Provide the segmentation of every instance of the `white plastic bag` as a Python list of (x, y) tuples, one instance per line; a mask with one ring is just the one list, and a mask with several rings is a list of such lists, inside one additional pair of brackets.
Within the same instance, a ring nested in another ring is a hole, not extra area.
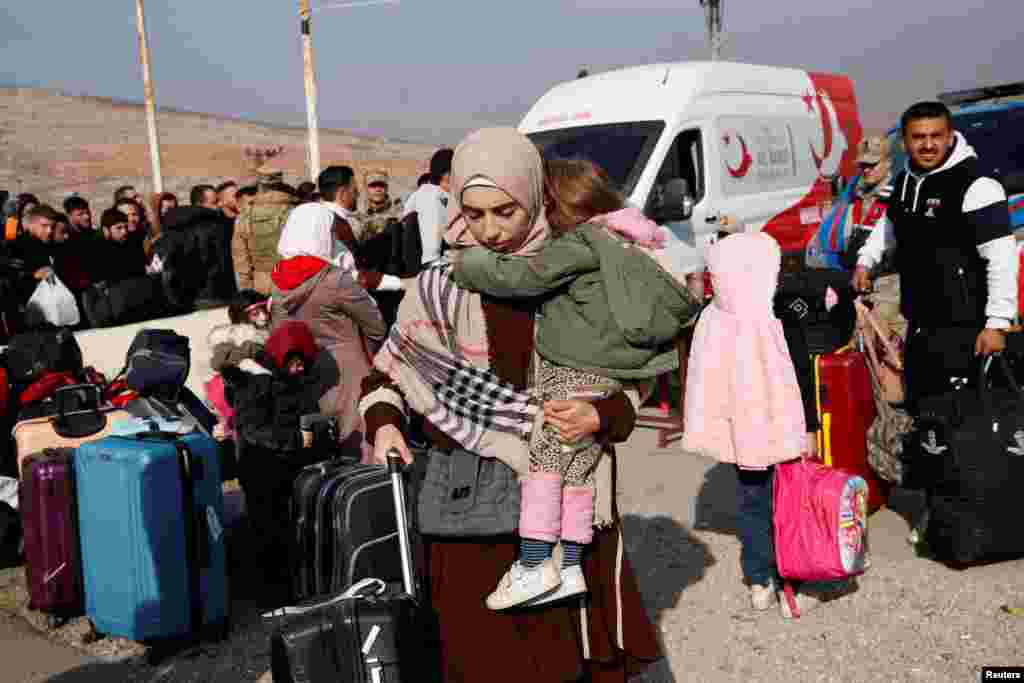
[(19, 498), (18, 494), (19, 484), (19, 480), (10, 477), (0, 476), (0, 503), (5, 503), (17, 511)]
[(27, 304), (25, 314), (26, 321), (30, 326), (37, 325), (41, 322), (46, 322), (58, 327), (77, 325), (81, 319), (75, 299), (71, 292), (55, 274), (39, 282)]

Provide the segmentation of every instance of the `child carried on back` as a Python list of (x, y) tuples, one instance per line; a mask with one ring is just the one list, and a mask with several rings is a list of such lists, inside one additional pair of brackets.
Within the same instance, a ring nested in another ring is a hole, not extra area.
[(221, 441), (234, 439), (235, 429), (233, 422), (234, 410), (226, 390), (222, 374), (223, 368), (237, 366), (244, 361), (253, 361), (262, 350), (269, 335), (270, 322), (267, 297), (253, 290), (241, 290), (228, 308), (229, 324), (215, 327), (208, 336), (208, 344), (212, 350), (210, 365), (215, 374), (205, 385), (207, 398), (218, 417), (218, 423), (214, 430), (214, 437)]
[[(554, 400), (598, 401), (620, 391), (625, 384), (641, 383), (678, 368), (677, 340), (684, 327), (693, 324), (702, 304), (686, 287), (686, 277), (702, 267), (696, 250), (625, 204), (602, 170), (590, 162), (557, 160), (547, 162), (547, 217), (555, 236), (537, 255), (526, 257), (509, 255), (483, 248), (458, 249), (454, 258), (454, 279), (464, 288), (503, 298), (546, 297), (537, 320), (536, 347), (539, 358), (533, 391), (538, 403)], [(584, 548), (592, 541), (595, 518), (594, 474), (605, 445), (592, 437), (577, 440), (563, 439), (555, 427), (539, 419), (529, 441), (530, 473), (521, 479), (520, 556), (486, 601), (493, 610), (545, 604), (587, 592), (580, 563)], [(562, 567), (554, 566), (554, 547), (561, 542)]]

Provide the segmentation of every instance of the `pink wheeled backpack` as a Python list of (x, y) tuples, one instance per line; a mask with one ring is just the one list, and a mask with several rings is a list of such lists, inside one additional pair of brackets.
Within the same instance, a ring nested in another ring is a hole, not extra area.
[(792, 597), (790, 581), (826, 581), (842, 579), (862, 574), (869, 566), (867, 535), (867, 507), (868, 487), (863, 478), (838, 469), (830, 468), (813, 461), (802, 459), (776, 465), (773, 494), (775, 554), (778, 572), (784, 578), (786, 598)]

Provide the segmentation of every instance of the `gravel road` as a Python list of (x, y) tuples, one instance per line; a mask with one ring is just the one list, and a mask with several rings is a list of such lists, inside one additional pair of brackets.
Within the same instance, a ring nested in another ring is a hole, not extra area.
[[(754, 613), (748, 609), (739, 566), (739, 545), (734, 532), (734, 476), (730, 469), (671, 448), (658, 450), (653, 430), (639, 430), (620, 454), (620, 497), (628, 549), (651, 614), (661, 631), (668, 657), (639, 680), (650, 682), (819, 681), (862, 683), (901, 681), (975, 681), (983, 665), (1024, 665), (1024, 619), (1000, 611), (1003, 604), (1024, 606), (1024, 559), (957, 571), (914, 556), (904, 539), (917, 502), (913, 495), (897, 492), (889, 508), (871, 518), (872, 569), (860, 580), (858, 592), (826, 605), (794, 622), (782, 620), (777, 611)], [(82, 683), (93, 681), (258, 681), (269, 667), (266, 636), (256, 606), (244, 600), (234, 601), (235, 624), (230, 641), (193, 650), (151, 666), (142, 662), (133, 648), (100, 640), (76, 651), (51, 641), (72, 636), (58, 632), (48, 641), (11, 619), (25, 612), (19, 605), (25, 594), (19, 571), (0, 572), (0, 659), (25, 663), (4, 680)], [(111, 661), (111, 656), (130, 656), (126, 661)]]

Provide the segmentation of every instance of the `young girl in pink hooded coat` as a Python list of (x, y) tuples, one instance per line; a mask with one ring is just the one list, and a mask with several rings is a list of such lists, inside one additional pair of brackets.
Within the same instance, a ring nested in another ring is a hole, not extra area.
[[(749, 584), (751, 606), (756, 610), (770, 609), (779, 599), (773, 540), (773, 471), (776, 464), (802, 457), (816, 457), (816, 433), (818, 428), (813, 373), (798, 310), (776, 294), (781, 263), (781, 251), (777, 242), (765, 233), (742, 233), (725, 237), (709, 248), (706, 257), (714, 292), (713, 302), (703, 311), (694, 332), (686, 382), (683, 449), (701, 453), (736, 466), (738, 485), (738, 533), (741, 543), (741, 563), (745, 581)], [(796, 600), (802, 612), (812, 608), (846, 586), (835, 584), (800, 585)], [(779, 606), (784, 617), (791, 617), (785, 600)]]

